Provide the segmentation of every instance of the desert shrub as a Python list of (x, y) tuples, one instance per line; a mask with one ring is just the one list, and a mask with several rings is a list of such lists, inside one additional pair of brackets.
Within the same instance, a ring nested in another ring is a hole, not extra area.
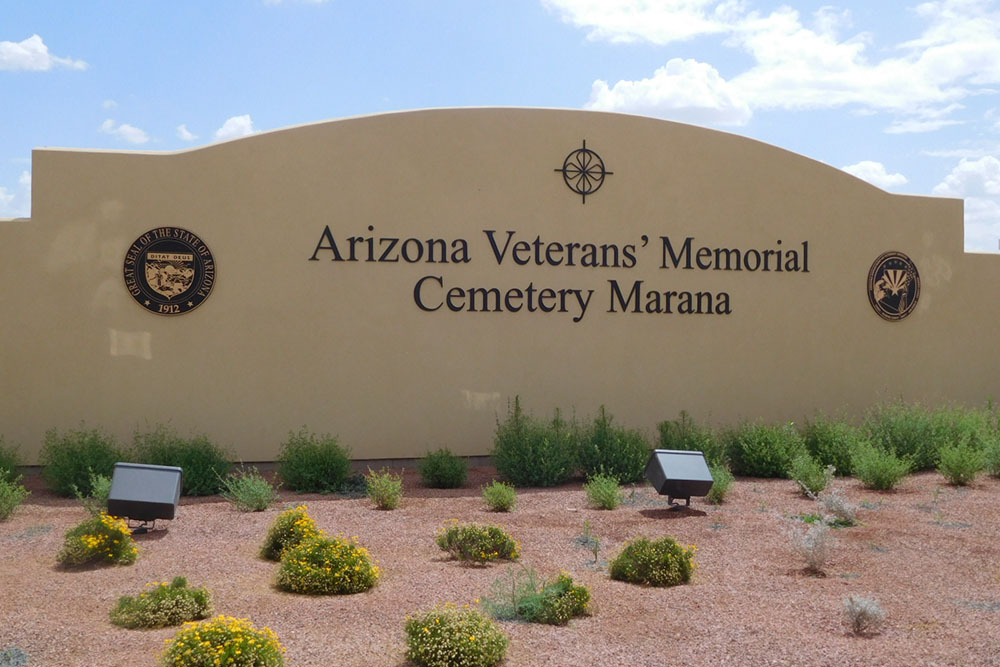
[(868, 488), (879, 490), (890, 490), (911, 472), (911, 463), (907, 460), (902, 459), (892, 452), (871, 445), (859, 447), (852, 458), (852, 468), (856, 477)]
[(333, 493), (339, 491), (346, 481), (350, 473), (351, 461), (349, 449), (341, 445), (336, 437), (326, 434), (318, 435), (311, 433), (304, 427), (297, 432), (290, 432), (288, 438), (282, 445), (278, 458), (278, 473), (287, 488), (300, 492)]
[(372, 562), (369, 552), (357, 542), (356, 538), (348, 539), (339, 536), (312, 538), (286, 550), (281, 560), (281, 566), (276, 579), (279, 588), (290, 592), (314, 595), (351, 594), (365, 591), (375, 586), (380, 576), (380, 568)]
[(806, 449), (822, 467), (833, 465), (837, 475), (848, 476), (852, 474), (851, 459), (854, 451), (866, 442), (866, 437), (857, 427), (845, 421), (834, 420), (821, 416), (814, 421), (807, 423), (803, 431), (803, 439)]
[(14, 482), (16, 477), (18, 477), (18, 467), (21, 461), (16, 447), (6, 445), (2, 435), (0, 435), (0, 481)]
[(76, 498), (90, 514), (96, 516), (103, 512), (107, 509), (107, 504), (110, 493), (112, 478), (108, 476), (96, 474), (91, 471), (89, 478), (89, 494), (84, 494), (73, 484), (73, 493)]
[(500, 481), (494, 481), (491, 485), (487, 486), (482, 489), (482, 494), (487, 507), (490, 511), (501, 512), (508, 512), (514, 509), (517, 499), (515, 488), (511, 485)]
[(161, 664), (168, 667), (213, 667), (217, 665), (240, 667), (282, 667), (284, 663), (284, 649), (275, 633), (267, 627), (258, 630), (249, 620), (217, 615), (214, 619), (198, 622), (189, 622), (172, 638), (167, 640), (165, 649), (161, 656)]
[(574, 426), (563, 421), (558, 410), (550, 423), (544, 423), (525, 413), (520, 404), (519, 397), (515, 397), (514, 406), (508, 406), (508, 416), (502, 424), (498, 419), (492, 454), (493, 463), (502, 477), (516, 486), (527, 487), (545, 487), (557, 485), (566, 481), (574, 474), (577, 464), (576, 439)]
[(406, 658), (418, 665), (429, 667), (451, 667), (455, 666), (490, 667), (502, 661), (508, 645), (508, 639), (494, 621), (475, 609), (447, 603), (406, 617), (405, 628), (407, 649)]
[(49, 488), (57, 494), (69, 497), (74, 496), (74, 487), (83, 495), (90, 496), (92, 490), (90, 485), (92, 473), (110, 478), (113, 473), (115, 463), (129, 459), (126, 450), (119, 446), (112, 437), (96, 429), (90, 430), (69, 430), (62, 434), (53, 429), (46, 432), (44, 445), (40, 455), (40, 461), (43, 467), (42, 476)]
[(735, 478), (734, 477), (727, 464), (711, 464), (709, 469), (713, 479), (713, 484), (706, 496), (706, 500), (714, 504), (722, 504)]
[(110, 516), (103, 512), (77, 525), (66, 533), (63, 547), (57, 555), (57, 561), (64, 566), (78, 566), (93, 563), (109, 563), (121, 565), (128, 565), (135, 562), (138, 552), (127, 523), (124, 519)]
[(571, 576), (566, 571), (547, 581), (539, 583), (533, 569), (529, 567), (516, 570), (510, 567), (505, 576), (494, 580), (490, 595), (483, 599), (483, 606), (491, 616), (500, 620), (520, 619), (529, 622), (556, 625), (565, 625), (573, 618), (589, 614), (590, 591), (584, 586), (574, 584)]
[(308, 508), (304, 504), (296, 507), (287, 509), (279, 514), (271, 526), (260, 551), (260, 556), (266, 560), (279, 561), (286, 550), (292, 548), (309, 539), (323, 536), (323, 532), (318, 529), (315, 522), (308, 514)]
[(520, 546), (502, 527), (495, 525), (461, 524), (456, 520), (452, 520), (439, 530), (436, 541), (439, 547), (451, 555), (454, 559), (475, 563), (487, 563), (497, 559), (515, 560), (519, 558)]
[(909, 460), (912, 470), (920, 471), (934, 468), (937, 462), (938, 450), (941, 443), (941, 424), (930, 411), (916, 404), (911, 405), (898, 401), (877, 406), (867, 414), (863, 426), (871, 441), (875, 446), (895, 454), (897, 458)]
[(17, 647), (8, 647), (0, 651), (0, 667), (25, 667), (29, 665), (29, 656), (21, 649)]
[(882, 625), (887, 615), (876, 599), (867, 597), (849, 595), (843, 602), (842, 611), (844, 623), (853, 634), (862, 635), (876, 632)]
[(260, 474), (256, 467), (241, 468), (227, 475), (222, 482), (221, 496), (233, 505), (237, 510), (246, 512), (261, 511), (265, 510), (279, 499), (277, 489), (266, 479)]
[(804, 496), (809, 496), (817, 494), (824, 490), (830, 482), (834, 473), (834, 467), (831, 465), (824, 468), (808, 453), (803, 451), (793, 459), (788, 472), (788, 476), (797, 483)]
[(848, 501), (841, 489), (831, 489), (814, 495), (810, 493), (810, 497), (817, 501), (825, 514), (832, 516), (832, 520), (827, 519), (826, 523), (836, 526), (852, 526), (857, 524), (857, 516), (858, 506)]
[(400, 506), (402, 498), (402, 479), (400, 475), (383, 468), (378, 472), (373, 471), (369, 468), (368, 472), (365, 476), (367, 496), (375, 503), (377, 508), (383, 510), (393, 510)]
[(178, 576), (170, 582), (152, 582), (146, 584), (146, 590), (136, 596), (122, 596), (110, 613), (110, 619), (113, 624), (128, 628), (161, 628), (206, 618), (212, 614), (212, 594), (204, 587), (188, 588), (186, 577)]
[(172, 428), (158, 424), (152, 431), (142, 432), (136, 431), (133, 437), (133, 446), (135, 455), (139, 461), (148, 464), (179, 467), (183, 469), (182, 480), (182, 495), (189, 496), (213, 495), (219, 493), (223, 486), (223, 478), (231, 468), (230, 458), (225, 451), (213, 443), (206, 436), (200, 435), (185, 439)]
[(690, 417), (686, 411), (681, 411), (678, 420), (665, 421), (658, 423), (659, 441), (659, 447), (663, 449), (689, 451), (702, 451), (709, 466), (726, 464), (728, 457), (724, 442), (718, 437), (713, 429), (700, 426)]
[(10, 517), (13, 513), (30, 494), (20, 482), (21, 476), (10, 479), (0, 477), (0, 520), (5, 520)]
[(432, 452), (428, 452), (419, 463), (419, 471), (423, 484), (428, 487), (445, 489), (458, 488), (465, 484), (468, 472), (468, 464), (465, 459), (457, 456), (445, 447)]
[(617, 426), (612, 423), (613, 419), (602, 405), (599, 415), (581, 432), (579, 440), (579, 458), (584, 474), (589, 478), (597, 474), (603, 474), (616, 478), (620, 484), (628, 484), (641, 480), (651, 451), (650, 445), (646, 437), (639, 431)]
[(611, 510), (616, 508), (623, 502), (623, 493), (617, 479), (611, 475), (598, 474), (593, 476), (583, 486), (589, 505), (600, 509)]
[(971, 484), (986, 465), (986, 454), (981, 450), (975, 448), (967, 442), (943, 446), (939, 451), (939, 461), (937, 467), (938, 472), (944, 476), (951, 485), (962, 486)]
[(727, 432), (725, 438), (734, 473), (739, 475), (765, 478), (786, 477), (794, 458), (805, 451), (802, 438), (793, 424), (769, 425), (758, 423), (744, 423), (735, 429)]
[(832, 554), (835, 542), (828, 525), (823, 520), (805, 524), (804, 528), (794, 525), (788, 526), (787, 535), (795, 552), (805, 560), (807, 572), (818, 574), (822, 574)]
[(1000, 477), (1000, 438), (994, 438), (987, 446), (984, 452), (984, 458), (985, 468), (988, 473), (993, 476)]
[(693, 559), (697, 550), (694, 545), (682, 546), (674, 538), (667, 536), (654, 541), (644, 537), (637, 538), (627, 543), (622, 550), (610, 563), (609, 572), (612, 579), (644, 585), (660, 587), (674, 586), (688, 582), (692, 576), (695, 566)]

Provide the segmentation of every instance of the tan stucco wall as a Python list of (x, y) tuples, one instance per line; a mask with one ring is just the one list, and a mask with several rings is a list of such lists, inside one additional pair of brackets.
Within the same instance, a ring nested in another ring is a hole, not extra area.
[[(649, 430), (684, 408), (698, 419), (727, 424), (745, 418), (801, 420), (820, 410), (855, 414), (884, 398), (975, 403), (1000, 395), (1000, 356), (993, 341), (1000, 305), (982, 290), (1000, 279), (1000, 257), (964, 254), (962, 201), (891, 195), (827, 165), (738, 136), (652, 119), (590, 112), (511, 109), (421, 110), (334, 121), (276, 131), (180, 153), (103, 152), (39, 149), (33, 155), (32, 219), (0, 223), (0, 389), (0, 433), (33, 461), (48, 427), (102, 426), (123, 439), (148, 423), (169, 422), (183, 432), (202, 431), (246, 460), (272, 460), (289, 429), (337, 432), (358, 458), (414, 457), (441, 445), (463, 454), (488, 454), (496, 421), (516, 394), (537, 414), (558, 407), (587, 417), (604, 403), (620, 422)], [(218, 264), (214, 292), (200, 307), (177, 317), (156, 316), (137, 306), (123, 286), (122, 263), (133, 240), (160, 225), (186, 228), (202, 237)], [(595, 293), (581, 322), (568, 313), (423, 312), (414, 302), (414, 284), (427, 275), (440, 276), (445, 287), (593, 289)], [(705, 246), (748, 249), (798, 248), (808, 241), (809, 273), (661, 269), (661, 236)], [(497, 265), (483, 229), (529, 241), (635, 244), (635, 268)], [(471, 262), (462, 264), (335, 262), (327, 250), (309, 262), (327, 225), (343, 254), (348, 236), (466, 239)], [(891, 249), (909, 254), (921, 273), (921, 296), (914, 314), (898, 323), (879, 319), (867, 301), (867, 273), (876, 256)], [(726, 315), (609, 313), (611, 281), (645, 281), (645, 289), (728, 292), (733, 313)], [(584, 205), (555, 171), (584, 138), (612, 173)]]

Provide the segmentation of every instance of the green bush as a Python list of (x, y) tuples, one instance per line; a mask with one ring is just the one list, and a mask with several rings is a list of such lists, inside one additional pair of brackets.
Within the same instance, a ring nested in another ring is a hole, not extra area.
[(290, 592), (314, 595), (351, 594), (365, 591), (375, 586), (380, 576), (380, 568), (372, 563), (368, 550), (359, 545), (356, 539), (349, 539), (340, 536), (331, 538), (321, 537), (312, 538), (285, 551), (277, 577), (278, 588)]
[(232, 466), (229, 455), (205, 436), (182, 437), (172, 428), (158, 424), (151, 432), (136, 432), (133, 437), (133, 446), (137, 459), (143, 463), (156, 465), (175, 466), (183, 469), (182, 482), (182, 495), (189, 496), (217, 495), (223, 487), (223, 479), (228, 473)]
[(6, 445), (2, 435), (0, 435), (0, 481), (14, 482), (18, 476), (18, 467), (21, 461), (16, 447)]
[(495, 481), (492, 484), (482, 489), (482, 494), (487, 507), (490, 511), (501, 512), (508, 512), (514, 509), (517, 499), (515, 488), (511, 484)]
[(857, 448), (868, 442), (861, 430), (845, 421), (833, 420), (820, 416), (814, 421), (807, 423), (803, 431), (803, 438), (806, 449), (822, 467), (833, 465), (837, 475), (848, 476), (852, 475), (851, 458)]
[(490, 615), (500, 620), (511, 620), (518, 619), (530, 622), (555, 625), (565, 625), (573, 618), (589, 614), (590, 591), (584, 586), (574, 584), (571, 576), (565, 571), (550, 580), (539, 584), (534, 570), (529, 567), (518, 570), (508, 569), (506, 577), (497, 578), (493, 583), (491, 594), (483, 599), (483, 605)]
[(275, 633), (267, 627), (259, 630), (248, 620), (224, 616), (219, 616), (213, 619), (196, 623), (188, 623), (172, 638), (167, 641), (165, 649), (161, 656), (161, 664), (167, 667), (212, 667), (218, 665), (238, 667), (283, 667), (285, 650)]
[(514, 406), (508, 406), (508, 415), (503, 423), (497, 422), (492, 461), (501, 476), (516, 486), (525, 487), (545, 487), (558, 485), (566, 481), (574, 474), (577, 464), (577, 446), (573, 427), (562, 420), (558, 410), (550, 423), (544, 423), (523, 412), (520, 404), (519, 397), (515, 397)]
[(891, 451), (887, 451), (872, 445), (858, 448), (852, 458), (852, 469), (856, 477), (868, 488), (879, 490), (889, 490), (893, 488), (911, 472), (911, 463), (907, 460), (901, 459)]
[(734, 477), (728, 466), (721, 464), (714, 464), (710, 466), (710, 472), (714, 481), (712, 486), (706, 496), (706, 500), (714, 504), (719, 504), (723, 503), (733, 481)]
[(509, 641), (497, 624), (477, 610), (466, 606), (461, 608), (447, 602), (430, 610), (406, 617), (405, 628), (407, 649), (406, 658), (418, 665), (429, 667), (492, 667), (503, 660)]
[(122, 596), (110, 613), (110, 619), (113, 624), (127, 628), (161, 628), (206, 618), (212, 614), (212, 594), (204, 587), (188, 588), (186, 577), (178, 576), (170, 582), (147, 582), (145, 591), (136, 596)]
[(300, 492), (331, 493), (339, 492), (347, 480), (351, 469), (351, 457), (349, 449), (341, 445), (336, 437), (327, 434), (317, 435), (309, 433), (304, 426), (299, 432), (290, 432), (288, 438), (282, 445), (278, 458), (278, 473), (287, 488)]
[(735, 429), (727, 432), (725, 438), (734, 473), (743, 476), (771, 478), (787, 477), (792, 461), (806, 449), (801, 437), (793, 424), (771, 425), (756, 423), (744, 423)]
[(74, 495), (88, 513), (94, 516), (98, 515), (107, 510), (107, 503), (110, 493), (112, 478), (109, 476), (100, 475), (90, 472), (90, 490), (89, 495), (84, 495), (74, 484), (73, 489)]
[(419, 471), (423, 484), (428, 487), (445, 489), (458, 488), (465, 484), (468, 472), (468, 464), (466, 460), (455, 455), (448, 448), (442, 448), (432, 452), (428, 452), (419, 463)]
[(383, 510), (393, 510), (400, 506), (402, 498), (402, 479), (400, 475), (383, 468), (378, 472), (373, 471), (369, 468), (368, 473), (365, 477), (367, 496), (375, 503), (377, 508)]
[(450, 554), (453, 559), (482, 564), (500, 559), (511, 560), (518, 560), (520, 546), (502, 527), (494, 525), (459, 524), (457, 520), (452, 520), (439, 530), (436, 541), (440, 548)]
[(628, 542), (620, 553), (610, 564), (609, 572), (612, 579), (650, 586), (662, 587), (678, 585), (689, 581), (695, 568), (693, 560), (696, 549), (694, 545), (682, 546), (672, 537), (667, 536), (655, 541), (642, 537)]
[(593, 476), (585, 483), (583, 487), (590, 505), (599, 509), (612, 510), (618, 507), (623, 501), (623, 493), (617, 479), (611, 475), (598, 474)]
[(237, 510), (245, 512), (263, 511), (279, 500), (276, 488), (260, 474), (256, 467), (241, 468), (224, 477), (222, 484), (221, 496), (232, 504)]
[(728, 460), (728, 455), (723, 441), (718, 437), (713, 429), (700, 426), (690, 417), (686, 411), (681, 411), (678, 420), (665, 421), (658, 423), (659, 441), (659, 448), (671, 450), (692, 451), (702, 451), (709, 466), (725, 464)]
[(613, 419), (602, 405), (599, 414), (593, 421), (580, 435), (580, 461), (584, 474), (589, 478), (597, 474), (609, 475), (617, 479), (621, 485), (636, 482), (642, 479), (651, 450), (648, 440), (640, 431), (628, 429), (614, 425)]
[(964, 443), (945, 446), (939, 450), (939, 462), (937, 468), (938, 472), (944, 476), (951, 485), (962, 486), (971, 484), (986, 465), (986, 454), (966, 442)]
[(30, 493), (20, 484), (21, 476), (11, 479), (0, 477), (0, 520), (4, 520), (8, 519), (27, 497)]
[(814, 496), (824, 490), (830, 483), (833, 476), (834, 467), (832, 465), (825, 468), (818, 463), (809, 453), (803, 451), (793, 459), (788, 472), (788, 476), (797, 483), (802, 493), (808, 497)]
[(909, 460), (912, 471), (933, 469), (937, 463), (939, 448), (946, 430), (944, 420), (934, 415), (928, 410), (916, 404), (909, 405), (900, 401), (877, 406), (867, 414), (863, 427), (874, 445), (881, 449), (895, 454), (897, 458)]
[(270, 528), (260, 551), (260, 556), (265, 559), (273, 561), (280, 561), (286, 550), (292, 548), (309, 539), (323, 536), (323, 532), (318, 529), (314, 520), (309, 516), (307, 506), (302, 505), (287, 509), (278, 515)]
[(988, 444), (984, 452), (985, 468), (990, 475), (1000, 477), (1000, 438), (996, 438), (992, 442)]
[(74, 496), (74, 488), (86, 497), (91, 495), (91, 475), (96, 474), (110, 478), (113, 474), (115, 462), (129, 460), (128, 452), (118, 445), (113, 438), (96, 429), (90, 430), (70, 430), (61, 435), (53, 429), (46, 432), (44, 445), (40, 455), (40, 461), (43, 467), (42, 476), (49, 488), (56, 493), (68, 497)]
[(94, 563), (109, 563), (121, 565), (128, 565), (135, 562), (138, 552), (126, 520), (100, 513), (77, 525), (66, 533), (63, 547), (57, 555), (57, 561), (64, 566), (77, 566)]

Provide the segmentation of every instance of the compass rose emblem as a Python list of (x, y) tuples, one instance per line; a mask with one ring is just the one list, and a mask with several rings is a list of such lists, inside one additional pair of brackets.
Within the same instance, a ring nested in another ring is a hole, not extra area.
[(554, 170), (563, 174), (564, 181), (569, 189), (582, 196), (582, 201), (585, 205), (587, 195), (595, 193), (603, 184), (605, 177), (614, 173), (607, 171), (603, 161), (599, 155), (585, 146), (587, 141), (583, 140), (582, 147), (571, 152), (565, 159), (562, 167)]

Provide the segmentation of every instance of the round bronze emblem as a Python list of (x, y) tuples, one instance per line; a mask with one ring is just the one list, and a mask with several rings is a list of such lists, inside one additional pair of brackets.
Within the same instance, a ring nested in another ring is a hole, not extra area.
[(216, 268), (212, 253), (201, 238), (189, 231), (178, 227), (160, 227), (144, 233), (131, 245), (126, 254), (123, 267), (123, 274), (126, 288), (135, 301), (148, 311), (162, 315), (174, 315), (186, 313), (200, 305), (210, 294), (215, 282)]
[(908, 316), (916, 306), (920, 293), (920, 278), (915, 265), (907, 255), (896, 251), (882, 253), (874, 262), (869, 272), (867, 286), (870, 304), (879, 316), (890, 321), (898, 321)]

